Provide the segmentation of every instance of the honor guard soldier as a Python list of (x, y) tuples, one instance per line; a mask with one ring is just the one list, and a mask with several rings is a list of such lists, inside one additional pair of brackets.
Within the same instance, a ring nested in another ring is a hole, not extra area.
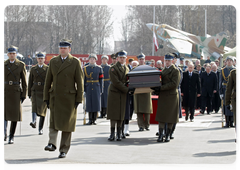
[(222, 68), (220, 73), (219, 80), (219, 91), (220, 97), (223, 103), (222, 109), (224, 116), (225, 114), (225, 119), (226, 123), (224, 127), (227, 128), (230, 126), (230, 127), (234, 127), (233, 124), (233, 112), (226, 108), (225, 103), (225, 96), (226, 86), (228, 82), (228, 80), (231, 70), (235, 68), (234, 66), (233, 68), (233, 60), (232, 56), (228, 56), (226, 60), (227, 64), (224, 68)]
[(162, 86), (160, 87), (156, 87), (155, 90), (155, 94), (159, 94), (157, 111), (155, 120), (159, 122), (159, 136), (157, 140), (157, 142), (163, 142), (163, 130), (166, 122), (167, 124), (167, 129), (165, 137), (165, 142), (169, 142), (170, 140), (170, 135), (173, 125), (174, 124), (178, 122), (179, 118), (179, 101), (178, 88), (181, 76), (179, 71), (172, 62), (174, 55), (170, 53), (169, 53), (165, 55), (165, 66), (162, 72)]
[[(152, 104), (151, 93), (144, 93), (140, 94), (135, 94), (134, 97), (134, 109), (136, 114), (137, 112), (137, 120), (139, 128), (139, 131), (144, 131), (144, 127), (147, 130), (149, 130), (150, 122), (150, 114), (154, 113), (153, 112), (152, 108)], [(142, 53), (137, 56), (139, 64), (140, 65), (144, 65), (145, 63), (145, 55)]]
[(8, 144), (13, 144), (14, 142), (14, 136), (17, 124), (17, 121), (22, 121), (22, 113), (21, 102), (22, 104), (26, 97), (27, 84), (26, 81), (26, 73), (25, 64), (17, 59), (18, 47), (11, 45), (7, 50), (7, 54), (9, 58), (4, 63), (4, 132), (5, 136), (4, 137), (4, 141), (8, 140), (7, 139), (7, 121), (11, 121), (10, 133), (9, 140)]
[(46, 151), (55, 151), (57, 142), (58, 131), (62, 131), (61, 141), (59, 150), (60, 152), (59, 158), (64, 158), (68, 152), (70, 147), (72, 131), (73, 132), (75, 131), (77, 114), (77, 108), (78, 104), (82, 102), (83, 90), (83, 73), (81, 67), (81, 63), (78, 58), (75, 57), (70, 54), (72, 40), (62, 39), (59, 44), (59, 55), (51, 59), (47, 73), (44, 86), (44, 95), (43, 99), (46, 103), (48, 108), (50, 108), (50, 115), (49, 138), (48, 144), (45, 148)]
[(37, 62), (38, 62), (37, 65), (32, 67), (30, 71), (29, 79), (28, 84), (28, 95), (32, 102), (32, 121), (29, 125), (33, 127), (31, 128), (36, 128), (36, 116), (38, 116), (40, 117), (39, 122), (39, 135), (42, 135), (43, 133), (43, 127), (47, 109), (47, 105), (46, 104), (43, 100), (43, 92), (46, 75), (47, 71), (49, 66), (48, 67), (45, 63), (44, 65), (45, 58), (45, 54), (41, 52), (40, 52), (36, 54)]
[[(236, 128), (236, 69), (233, 69), (230, 73), (229, 79), (226, 87), (225, 98), (225, 106), (226, 106), (228, 110), (232, 110), (234, 115), (234, 120), (235, 130)], [(231, 107), (232, 105), (232, 109)]]
[(85, 66), (84, 69), (84, 91), (86, 94), (86, 112), (90, 113), (89, 114), (89, 122), (85, 125), (96, 125), (97, 113), (97, 112), (101, 111), (101, 95), (103, 92), (103, 72), (102, 67), (97, 65), (96, 63), (97, 57), (95, 54), (90, 54), (88, 58), (89, 60), (89, 65)]
[(134, 91), (134, 89), (130, 89), (126, 86), (127, 80), (127, 74), (129, 71), (128, 67), (124, 64), (126, 63), (127, 52), (123, 50), (117, 53), (117, 58), (118, 62), (112, 66), (110, 68), (109, 72), (111, 84), (110, 83), (109, 89), (107, 105), (107, 119), (110, 119), (110, 127), (111, 133), (109, 138), (107, 139), (112, 142), (115, 138), (115, 126), (117, 123), (117, 141), (121, 141), (121, 127), (125, 116), (126, 102), (127, 96), (126, 96), (128, 92), (132, 94)]
[(109, 63), (107, 63), (109, 59), (107, 55), (103, 55), (101, 58), (102, 62), (101, 66), (103, 70), (104, 79), (103, 90), (103, 94), (101, 96), (101, 113), (100, 118), (102, 118), (106, 116), (107, 104), (108, 92), (108, 88), (110, 84), (109, 71), (110, 67), (111, 66), (107, 64)]
[(112, 63), (109, 65), (112, 66), (117, 63), (117, 58), (116, 54), (113, 54), (111, 55)]

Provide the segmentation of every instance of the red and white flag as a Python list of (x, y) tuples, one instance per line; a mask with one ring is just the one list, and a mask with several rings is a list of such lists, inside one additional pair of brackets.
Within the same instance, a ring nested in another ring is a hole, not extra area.
[(159, 50), (158, 49), (158, 42), (154, 31), (153, 34), (153, 42), (155, 47), (155, 51)]

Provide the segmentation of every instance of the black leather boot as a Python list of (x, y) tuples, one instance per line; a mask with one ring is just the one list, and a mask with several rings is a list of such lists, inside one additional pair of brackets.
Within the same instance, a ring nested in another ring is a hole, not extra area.
[(115, 127), (111, 127), (110, 131), (111, 129), (111, 133), (108, 139), (110, 141), (116, 140), (115, 139)]
[(7, 139), (7, 125), (8, 123), (5, 119), (4, 122), (4, 141), (8, 140)]
[(123, 139), (127, 138), (126, 137), (124, 133), (124, 120), (122, 124), (121, 134), (121, 138)]
[(171, 130), (170, 135), (170, 139), (174, 139), (173, 135), (176, 125), (177, 124), (174, 124)]
[(101, 108), (100, 115), (98, 118), (103, 118), (103, 116), (104, 108)]
[(17, 122), (11, 122), (10, 131), (9, 141), (8, 144), (13, 144), (14, 142), (14, 136), (17, 124)]
[(161, 128), (159, 128), (158, 137), (157, 142), (163, 142), (163, 129)]
[(96, 122), (97, 116), (97, 112), (93, 112), (92, 115), (92, 124), (94, 125), (98, 124)]
[(92, 114), (94, 113), (90, 112), (89, 112), (88, 116), (89, 114), (89, 122), (85, 125), (92, 125)]
[(45, 118), (46, 117), (40, 116), (39, 123), (39, 135), (43, 135), (43, 129), (42, 131), (43, 127)]
[(170, 140), (170, 135), (171, 129), (167, 128), (166, 132), (165, 141), (165, 142), (169, 142)]
[(229, 128), (229, 116), (225, 116), (225, 123), (226, 121), (224, 128)]
[(121, 127), (117, 127), (117, 138), (116, 139), (117, 141), (121, 141)]

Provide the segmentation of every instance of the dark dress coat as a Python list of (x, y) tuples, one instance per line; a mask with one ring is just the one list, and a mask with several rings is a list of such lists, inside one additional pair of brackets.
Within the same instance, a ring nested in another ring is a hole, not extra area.
[(193, 71), (191, 78), (189, 75), (189, 71), (185, 71), (183, 74), (183, 79), (181, 85), (181, 93), (183, 93), (183, 107), (190, 107), (194, 108), (195, 106), (197, 94), (201, 94), (200, 89), (200, 80), (199, 75), (198, 73)]
[[(22, 110), (20, 97), (26, 98), (27, 86), (26, 77), (26, 73), (25, 64), (21, 61), (17, 59), (16, 58), (14, 63), (10, 63), (9, 59), (4, 62), (4, 119), (8, 121), (22, 121)], [(9, 85), (9, 81), (16, 82), (17, 82), (21, 84), (15, 84)], [(8, 68), (13, 72), (11, 73)]]
[(50, 128), (61, 131), (66, 132), (71, 132), (75, 131), (77, 115), (77, 109), (75, 106), (75, 102), (81, 103), (83, 95), (83, 73), (81, 67), (81, 63), (79, 59), (69, 54), (65, 61), (63, 63), (60, 55), (53, 57), (50, 61), (49, 67), (47, 73), (45, 81), (44, 90), (44, 95), (43, 100), (49, 100), (50, 112)]
[(116, 120), (124, 120), (126, 109), (126, 102), (128, 90), (128, 86), (127, 88), (125, 84), (127, 81), (127, 74), (129, 71), (128, 67), (125, 65), (123, 69), (121, 65), (118, 61), (117, 63), (110, 67), (109, 74), (111, 83), (108, 89), (107, 115), (107, 119)]
[(107, 64), (105, 65), (101, 65), (101, 66), (103, 70), (104, 79), (102, 80), (104, 81), (103, 88), (103, 94), (101, 96), (101, 107), (103, 108), (107, 108), (107, 104), (108, 92), (108, 88), (110, 84), (109, 71), (110, 67), (111, 66)]
[(37, 65), (32, 67), (29, 75), (28, 86), (28, 96), (31, 97), (32, 105), (32, 113), (37, 113), (38, 116), (46, 116), (47, 106), (45, 102), (43, 100), (43, 92), (46, 75), (47, 71), (49, 66), (48, 67), (45, 63), (41, 68)]
[(84, 67), (84, 91), (86, 94), (86, 112), (96, 112), (101, 111), (101, 95), (103, 92), (103, 71), (101, 66), (96, 65), (94, 66), (88, 65)]
[(162, 84), (161, 89), (159, 94), (157, 111), (155, 120), (159, 122), (166, 123), (177, 123), (179, 119), (179, 101), (178, 88), (181, 76), (179, 71), (173, 64), (168, 68), (165, 67), (162, 71)]
[(213, 91), (216, 90), (217, 90), (217, 77), (215, 73), (211, 72), (210, 71), (209, 76), (206, 71), (202, 73), (201, 80), (201, 96), (205, 97), (209, 96), (207, 97), (213, 97)]
[(219, 93), (220, 95), (223, 94), (223, 109), (222, 107), (224, 115), (229, 116), (233, 116), (233, 112), (226, 108), (225, 103), (225, 94), (226, 88), (228, 81), (228, 80), (231, 70), (235, 69), (235, 67), (229, 67), (225, 66), (227, 67), (222, 68), (220, 72), (219, 81)]

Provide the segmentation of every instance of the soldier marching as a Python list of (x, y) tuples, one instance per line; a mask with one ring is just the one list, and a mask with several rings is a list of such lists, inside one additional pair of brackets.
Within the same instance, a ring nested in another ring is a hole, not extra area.
[(38, 131), (39, 129), (39, 135), (42, 135), (43, 133), (43, 127), (47, 109), (47, 105), (46, 104), (43, 100), (43, 91), (46, 75), (48, 68), (48, 67), (45, 63), (44, 65), (45, 58), (45, 54), (41, 52), (37, 53), (39, 54), (36, 54), (38, 64), (36, 65), (31, 68), (28, 83), (28, 95), (31, 100), (32, 104), (32, 121), (29, 125), (33, 127), (31, 128), (36, 128), (36, 117), (38, 116), (40, 117), (39, 122), (39, 126)]

